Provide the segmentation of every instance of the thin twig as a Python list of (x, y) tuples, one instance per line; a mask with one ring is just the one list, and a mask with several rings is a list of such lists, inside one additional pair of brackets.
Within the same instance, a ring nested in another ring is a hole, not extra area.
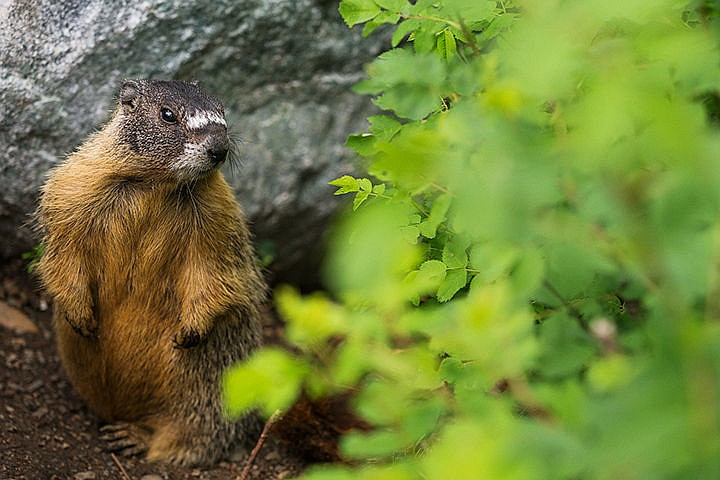
[(131, 480), (131, 478), (126, 471), (114, 453), (111, 453), (111, 456), (114, 461), (120, 470), (123, 476), (126, 480)]
[(280, 410), (276, 410), (270, 417), (266, 423), (258, 440), (251, 452), (241, 473), (238, 478), (238, 480), (247, 480), (251, 467), (253, 463), (264, 443), (272, 426), (280, 415)]

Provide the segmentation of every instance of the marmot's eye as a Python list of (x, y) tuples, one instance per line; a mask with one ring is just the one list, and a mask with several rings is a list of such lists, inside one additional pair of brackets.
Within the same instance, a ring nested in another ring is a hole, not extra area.
[(173, 111), (168, 108), (162, 108), (160, 113), (161, 115), (162, 120), (166, 122), (167, 123), (173, 124), (177, 123), (178, 120), (176, 115)]

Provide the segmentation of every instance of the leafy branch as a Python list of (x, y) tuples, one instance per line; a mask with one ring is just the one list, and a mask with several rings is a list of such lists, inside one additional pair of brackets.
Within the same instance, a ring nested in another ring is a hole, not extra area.
[[(290, 406), (301, 390), (315, 396), (351, 391), (357, 414), (376, 427), (370, 433), (346, 432), (341, 445), (352, 466), (324, 466), (307, 474), (308, 479), (391, 478), (446, 479), (448, 471), (461, 478), (710, 478), (720, 477), (720, 444), (704, 441), (720, 437), (715, 392), (720, 391), (720, 330), (717, 325), (718, 259), (720, 231), (720, 178), (717, 174), (718, 130), (715, 116), (703, 99), (720, 90), (720, 64), (706, 60), (718, 57), (717, 9), (705, 0), (696, 0), (683, 9), (674, 2), (644, 0), (537, 2), (466, 0), (343, 0), (339, 9), (348, 25), (364, 24), (364, 35), (383, 25), (393, 25), (392, 49), (377, 56), (354, 91), (371, 96), (383, 114), (370, 116), (368, 131), (350, 136), (346, 145), (365, 159), (366, 172), (358, 178), (347, 175), (333, 181), (336, 195), (353, 194), (353, 211), (336, 228), (325, 269), (328, 292), (304, 295), (281, 288), (276, 297), (294, 354), (268, 347), (227, 376), (230, 411), (259, 407), (267, 414)], [(422, 455), (407, 454), (422, 445)]]

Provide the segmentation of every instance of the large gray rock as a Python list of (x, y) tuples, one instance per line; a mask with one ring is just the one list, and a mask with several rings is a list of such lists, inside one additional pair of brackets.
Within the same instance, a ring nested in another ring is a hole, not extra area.
[(19, 255), (35, 243), (29, 228), (20, 228), (34, 209), (37, 193), (47, 171), (107, 118), (122, 78), (161, 78), (196, 79), (208, 91), (223, 100), (238, 146), (240, 162), (226, 174), (251, 220), (259, 242), (276, 250), (273, 268), (285, 280), (313, 279), (314, 249), (321, 238), (328, 219), (337, 208), (327, 182), (351, 169), (351, 154), (342, 146), (348, 133), (363, 130), (371, 107), (366, 99), (349, 92), (349, 87), (361, 77), (362, 65), (378, 53), (383, 39), (361, 40), (357, 30), (349, 31), (336, 13), (337, 3), (308, 0), (141, 0), (0, 0), (0, 258)]

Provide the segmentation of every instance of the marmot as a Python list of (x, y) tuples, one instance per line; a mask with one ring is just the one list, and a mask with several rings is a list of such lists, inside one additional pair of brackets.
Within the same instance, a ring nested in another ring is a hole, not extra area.
[(109, 122), (52, 171), (42, 189), (37, 217), (45, 249), (37, 268), (42, 281), (54, 300), (54, 320), (61, 361), (77, 391), (103, 420), (114, 423), (102, 428), (112, 450), (127, 454), (146, 453), (148, 459), (186, 465), (210, 465), (241, 441), (258, 432), (258, 420), (252, 414), (235, 423), (226, 418), (221, 397), (221, 374), (234, 363), (246, 358), (261, 343), (260, 306), (266, 296), (266, 285), (258, 269), (242, 212), (218, 168), (227, 157), (229, 142), (222, 104), (192, 83), (174, 81), (127, 80), (122, 84), (116, 108)]

